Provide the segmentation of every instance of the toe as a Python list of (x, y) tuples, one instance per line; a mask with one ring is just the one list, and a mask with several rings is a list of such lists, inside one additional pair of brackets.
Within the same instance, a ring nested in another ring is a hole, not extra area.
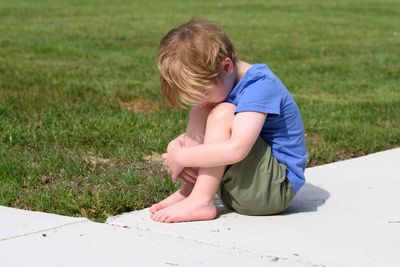
[(149, 210), (151, 212), (149, 213), (154, 213), (156, 211), (155, 208), (155, 204), (151, 206)]
[(154, 213), (161, 209), (161, 205), (158, 203), (154, 204), (153, 204), (150, 209), (150, 212), (153, 213)]
[(166, 218), (165, 223), (171, 223), (175, 222), (175, 221), (173, 216), (168, 216), (170, 217)]
[(161, 217), (161, 214), (158, 212), (156, 212), (152, 214), (151, 217), (153, 220), (159, 222)]

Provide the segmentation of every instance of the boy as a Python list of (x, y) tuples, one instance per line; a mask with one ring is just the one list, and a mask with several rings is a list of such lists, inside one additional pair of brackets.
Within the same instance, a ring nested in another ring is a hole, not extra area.
[(161, 40), (157, 60), (160, 73), (161, 91), (169, 102), (176, 107), (192, 105), (186, 132), (169, 143), (167, 153), (163, 155), (164, 163), (174, 182), (179, 178), (182, 182), (179, 190), (164, 200), (151, 206), (150, 211), (152, 220), (160, 222), (177, 222), (215, 219), (217, 215), (214, 199), (217, 190), (225, 205), (239, 213), (249, 215), (270, 215), (284, 211), (305, 181), (304, 173), (307, 157), (304, 140), (304, 130), (300, 113), (293, 99), (283, 84), (271, 71), (267, 65), (257, 64), (251, 65), (237, 58), (235, 50), (228, 37), (218, 24), (203, 20), (192, 20), (172, 30)]

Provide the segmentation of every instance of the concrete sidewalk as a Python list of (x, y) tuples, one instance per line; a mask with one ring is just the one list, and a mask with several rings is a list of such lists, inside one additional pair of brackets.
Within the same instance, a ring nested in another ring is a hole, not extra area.
[(306, 174), (308, 182), (297, 195), (294, 201), (284, 214), (267, 217), (253, 217), (239, 215), (219, 206), (220, 217), (212, 221), (171, 224), (155, 223), (149, 219), (149, 213), (147, 209), (109, 218), (106, 224), (95, 223), (83, 218), (75, 218), (43, 213), (20, 210), (0, 206), (0, 266), (201, 266), (386, 266), (400, 266), (400, 193), (400, 147), (362, 157), (307, 169)]

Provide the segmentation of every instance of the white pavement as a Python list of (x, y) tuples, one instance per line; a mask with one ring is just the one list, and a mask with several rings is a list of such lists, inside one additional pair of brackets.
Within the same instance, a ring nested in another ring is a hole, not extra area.
[(128, 213), (108, 219), (106, 224), (95, 223), (83, 218), (75, 218), (37, 212), (14, 209), (0, 206), (0, 266), (245, 266), (400, 266), (400, 193), (400, 147), (363, 157), (310, 168), (305, 172), (309, 182), (302, 188), (289, 208), (284, 214), (266, 217), (253, 217), (239, 215), (219, 206), (220, 216), (213, 221), (170, 224), (156, 223), (150, 220), (148, 209)]

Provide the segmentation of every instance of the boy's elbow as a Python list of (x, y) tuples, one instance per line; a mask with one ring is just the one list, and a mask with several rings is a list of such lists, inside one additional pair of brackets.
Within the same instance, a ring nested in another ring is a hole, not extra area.
[(234, 144), (232, 145), (231, 158), (232, 160), (231, 164), (233, 164), (241, 161), (248, 155), (249, 151), (246, 151), (248, 150), (244, 148), (239, 144)]

